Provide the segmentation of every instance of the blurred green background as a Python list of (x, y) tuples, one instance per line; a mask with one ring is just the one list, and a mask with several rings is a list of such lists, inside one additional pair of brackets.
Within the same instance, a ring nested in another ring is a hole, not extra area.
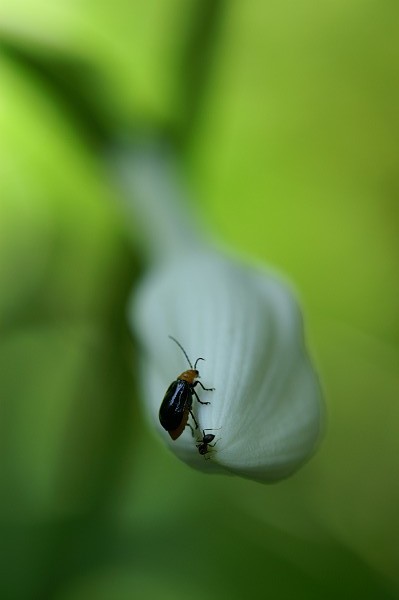
[[(0, 22), (0, 473), (1, 600), (98, 600), (207, 598), (342, 599), (390, 599), (399, 597), (399, 237), (398, 4), (390, 2), (339, 0), (328, 2), (222, 2), (218, 0), (112, 0), (2, 0)], [(328, 404), (328, 434), (317, 456), (293, 478), (271, 487), (233, 478), (201, 475), (180, 464), (161, 444), (142, 418), (137, 388), (136, 355), (125, 322), (127, 297), (143, 268), (143, 257), (121, 206), (121, 193), (104, 166), (103, 153), (117, 136), (148, 128), (167, 137), (175, 146), (206, 226), (237, 250), (274, 265), (292, 279), (303, 301), (311, 351), (321, 372)]]

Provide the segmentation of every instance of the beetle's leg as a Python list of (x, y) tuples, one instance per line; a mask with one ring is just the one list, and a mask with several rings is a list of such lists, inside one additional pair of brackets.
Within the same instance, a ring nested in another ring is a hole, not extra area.
[(191, 430), (192, 437), (194, 437), (194, 430), (190, 423), (187, 422), (186, 427), (189, 427)]
[(204, 387), (204, 385), (198, 380), (196, 380), (192, 386), (193, 387), (194, 387), (198, 384), (206, 391), (213, 391), (216, 389), (214, 388), (208, 388)]
[(196, 392), (193, 388), (192, 386), (192, 393), (195, 395), (198, 402), (204, 405), (208, 405), (211, 403), (209, 402), (205, 402), (201, 401)]
[(194, 422), (197, 430), (198, 428), (198, 424), (191, 409), (189, 411), (191, 416), (192, 416)]

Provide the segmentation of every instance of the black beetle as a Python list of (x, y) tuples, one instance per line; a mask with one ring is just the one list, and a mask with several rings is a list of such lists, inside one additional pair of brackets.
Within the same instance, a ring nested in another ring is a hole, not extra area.
[(205, 360), (202, 358), (198, 358), (193, 367), (184, 349), (178, 341), (171, 336), (169, 336), (182, 350), (191, 368), (185, 371), (172, 382), (166, 392), (159, 411), (159, 419), (162, 426), (169, 434), (174, 441), (182, 434), (187, 424), (189, 413), (193, 418), (196, 428), (199, 428), (192, 411), (192, 396), (195, 395), (197, 400), (202, 404), (211, 404), (208, 402), (204, 402), (200, 400), (194, 388), (198, 383), (204, 390), (213, 391), (214, 388), (205, 388), (202, 383), (198, 381), (199, 371), (195, 368), (199, 360)]

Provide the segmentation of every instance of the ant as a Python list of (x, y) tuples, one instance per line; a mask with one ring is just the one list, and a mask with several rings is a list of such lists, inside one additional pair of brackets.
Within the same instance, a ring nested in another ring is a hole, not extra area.
[[(215, 436), (214, 434), (207, 434), (204, 432), (208, 431), (217, 430), (215, 429), (209, 428), (211, 429), (203, 429), (202, 432), (203, 436), (202, 439), (197, 440), (196, 447), (198, 448), (199, 454), (203, 455), (207, 455), (210, 451), (207, 447), (214, 447), (216, 444), (218, 440), (213, 444), (209, 443), (214, 440)], [(209, 456), (208, 460), (211, 458)], [(205, 459), (207, 459), (205, 456)], [(222, 428), (217, 428), (220, 429)]]

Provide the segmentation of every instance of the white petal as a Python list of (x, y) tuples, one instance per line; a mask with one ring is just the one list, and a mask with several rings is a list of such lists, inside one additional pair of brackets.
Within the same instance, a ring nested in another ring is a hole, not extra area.
[[(263, 481), (274, 481), (289, 475), (311, 456), (318, 442), (322, 421), (322, 406), (320, 386), (305, 348), (301, 314), (291, 291), (278, 278), (263, 270), (250, 267), (211, 251), (205, 250), (170, 259), (152, 269), (133, 299), (130, 314), (132, 324), (143, 346), (143, 378), (146, 407), (153, 422), (177, 456), (192, 466), (211, 472), (228, 472)], [(201, 429), (214, 428), (216, 446), (206, 458), (200, 455), (189, 428), (174, 442), (158, 421), (158, 411), (167, 387), (188, 366), (182, 351), (168, 338), (170, 334), (181, 342), (192, 363), (200, 356), (207, 360), (199, 363), (201, 382), (207, 387), (216, 387), (214, 392), (198, 391), (200, 399), (212, 402), (206, 406), (193, 401), (193, 410), (199, 424), (195, 438), (201, 437)]]

